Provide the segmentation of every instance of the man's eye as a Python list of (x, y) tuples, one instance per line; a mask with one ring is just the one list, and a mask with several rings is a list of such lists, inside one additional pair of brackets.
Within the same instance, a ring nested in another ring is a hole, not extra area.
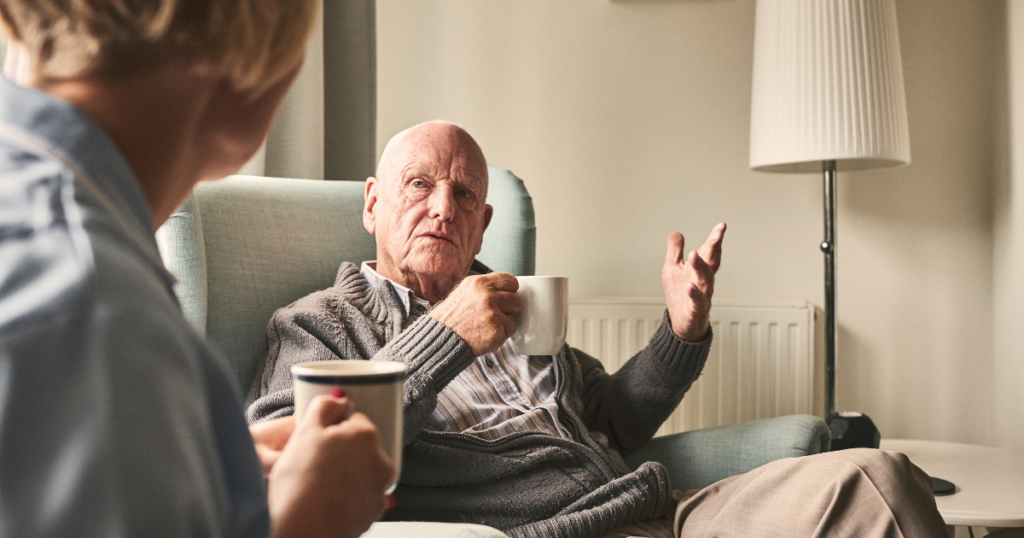
[(458, 190), (456, 194), (460, 197), (468, 199), (470, 199), (473, 197), (473, 193), (470, 191), (466, 189), (460, 189), (462, 190)]
[(411, 184), (412, 187), (417, 188), (425, 188), (426, 186), (426, 182), (422, 180), (414, 180)]

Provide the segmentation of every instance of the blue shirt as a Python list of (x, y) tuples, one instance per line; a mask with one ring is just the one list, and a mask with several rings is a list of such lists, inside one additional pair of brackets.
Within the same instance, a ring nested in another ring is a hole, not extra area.
[(162, 266), (154, 238), (154, 224), (132, 170), (105, 132), (74, 106), (36, 90), (20, 87), (0, 78), (0, 536), (151, 537), (268, 537), (269, 520), (261, 471), (244, 419), (238, 391), (226, 370), (184, 318), (171, 290), (173, 279)]

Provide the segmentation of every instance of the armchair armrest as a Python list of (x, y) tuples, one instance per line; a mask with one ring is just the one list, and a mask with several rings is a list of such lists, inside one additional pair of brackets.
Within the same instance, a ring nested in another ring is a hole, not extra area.
[(726, 477), (741, 474), (777, 459), (814, 454), (829, 450), (830, 433), (826, 424), (819, 418), (808, 415), (791, 415), (691, 431), (655, 438), (624, 459), (634, 469), (645, 461), (658, 461), (668, 468), (673, 488), (682, 490), (703, 488)]
[(360, 538), (508, 538), (507, 535), (496, 529), (482, 525), (459, 523), (412, 522), (379, 522), (373, 524), (369, 530)]

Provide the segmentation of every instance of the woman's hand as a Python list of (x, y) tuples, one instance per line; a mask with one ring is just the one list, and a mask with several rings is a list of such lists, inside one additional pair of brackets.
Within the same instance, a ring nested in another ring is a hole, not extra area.
[(255, 445), (256, 451), (263, 469), (264, 477), (268, 476), (274, 464), (280, 456), (281, 452), (286, 445), (295, 427), (295, 421), (293, 415), (270, 420), (252, 425), (249, 429)]
[[(294, 430), (281, 451), (261, 460), (268, 471), (268, 500), (274, 537), (357, 537), (367, 530), (393, 502), (384, 492), (395, 476), (395, 467), (381, 445), (377, 429), (363, 413), (355, 413), (347, 417), (348, 399), (319, 396), (311, 401), (301, 422), (294, 423)], [(274, 433), (280, 434), (288, 427), (283, 424), (267, 432), (269, 439), (279, 439)], [(263, 444), (268, 454), (274, 452), (274, 442)]]

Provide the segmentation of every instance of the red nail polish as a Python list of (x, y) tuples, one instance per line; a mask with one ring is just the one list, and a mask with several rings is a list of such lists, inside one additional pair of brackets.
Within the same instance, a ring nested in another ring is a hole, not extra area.
[(343, 388), (338, 388), (332, 392), (331, 396), (335, 398), (340, 398), (345, 396), (346, 394)]
[(394, 495), (393, 494), (389, 494), (388, 496), (387, 494), (387, 505), (386, 509), (389, 510), (393, 509), (396, 505), (396, 499)]

